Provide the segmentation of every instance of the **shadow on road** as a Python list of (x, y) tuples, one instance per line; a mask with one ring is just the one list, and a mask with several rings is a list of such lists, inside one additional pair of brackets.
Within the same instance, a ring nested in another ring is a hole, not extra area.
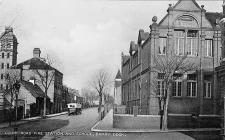
[[(37, 140), (42, 138), (47, 132), (50, 133), (50, 132), (61, 128), (69, 124), (69, 120), (53, 119), (44, 119), (46, 120), (41, 120), (37, 121), (29, 122), (25, 124), (22, 124), (18, 126), (18, 140), (29, 139), (33, 139)], [(0, 139), (13, 139), (14, 135), (13, 134), (13, 129), (11, 126), (10, 128), (0, 129), (1, 135), (0, 134)]]
[(208, 131), (202, 131), (198, 132), (194, 131), (196, 132), (192, 131), (188, 131), (190, 132), (180, 132), (191, 137), (197, 140), (221, 140), (224, 138), (220, 135), (220, 131), (210, 131), (212, 132)]

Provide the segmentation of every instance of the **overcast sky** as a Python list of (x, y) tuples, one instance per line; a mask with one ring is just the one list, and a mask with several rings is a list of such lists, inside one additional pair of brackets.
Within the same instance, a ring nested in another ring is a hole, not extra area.
[[(93, 0), (84, 0), (80, 1), (72, 0), (0, 0), (0, 31), (4, 32), (4, 27), (10, 25), (14, 28), (14, 32), (17, 37), (19, 43), (18, 50), (18, 63), (26, 60), (32, 57), (32, 52), (33, 48), (38, 47), (42, 50), (42, 58), (49, 54), (56, 60), (55, 66), (64, 74), (63, 80), (65, 84), (73, 88), (79, 89), (86, 86), (88, 82), (91, 78), (94, 72), (100, 68), (105, 67), (109, 69), (112, 76), (114, 77), (121, 64), (121, 52), (128, 53), (130, 40), (137, 41), (139, 28), (149, 32), (149, 26), (152, 22), (152, 16), (158, 16), (158, 23), (166, 13), (169, 3), (175, 4), (177, 1), (155, 1), (151, 0), (137, 1)], [(207, 11), (218, 12), (222, 12), (222, 0), (220, 1), (197, 1), (199, 5), (204, 4)]]

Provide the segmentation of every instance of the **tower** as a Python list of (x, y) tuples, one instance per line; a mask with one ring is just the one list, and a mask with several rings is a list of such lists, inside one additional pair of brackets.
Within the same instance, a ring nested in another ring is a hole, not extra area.
[(121, 105), (122, 99), (122, 94), (121, 87), (122, 81), (121, 77), (122, 79), (121, 74), (119, 69), (115, 78), (114, 91), (114, 103), (118, 105)]
[(18, 44), (16, 36), (13, 33), (13, 28), (11, 27), (5, 27), (5, 31), (0, 35), (0, 113), (2, 109), (3, 111), (3, 94), (5, 89), (8, 89), (8, 85), (6, 84), (5, 75), (6, 71), (13, 65), (16, 65), (17, 63), (17, 46)]

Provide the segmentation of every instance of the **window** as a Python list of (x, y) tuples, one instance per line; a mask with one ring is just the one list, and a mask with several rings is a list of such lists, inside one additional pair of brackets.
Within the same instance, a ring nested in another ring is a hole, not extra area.
[(9, 67), (9, 63), (7, 63), (7, 70)]
[(176, 78), (174, 82), (172, 84), (172, 96), (177, 97), (181, 97), (182, 95), (182, 79), (181, 81), (182, 75), (180, 74), (176, 74), (178, 75), (174, 75), (174, 78)]
[(4, 58), (4, 53), (2, 53), (2, 58)]
[(4, 75), (2, 73), (1, 75), (1, 79), (3, 79)]
[(3, 88), (3, 84), (1, 84), (1, 91)]
[(204, 98), (211, 98), (211, 86), (212, 88), (211, 82), (207, 81), (205, 81), (204, 84)]
[(136, 80), (135, 81), (135, 93), (136, 95), (135, 94), (136, 99), (140, 99), (140, 80), (138, 79)]
[(158, 96), (165, 96), (166, 90), (165, 88), (164, 77), (165, 74), (161, 73), (158, 73), (157, 87), (158, 92), (157, 93)]
[(192, 56), (196, 56), (197, 54), (197, 48), (198, 44), (197, 31), (193, 30), (189, 30), (187, 33), (187, 55)]
[(196, 97), (197, 95), (197, 88), (196, 75), (194, 74), (189, 74), (187, 78), (188, 82), (187, 80), (187, 96), (190, 97)]
[(138, 52), (135, 52), (134, 56), (133, 54), (132, 64), (132, 68), (133, 68), (138, 65)]
[(2, 63), (1, 66), (2, 69), (4, 69), (4, 63)]
[(7, 58), (10, 58), (10, 53), (7, 53)]
[(167, 38), (163, 37), (161, 37), (159, 38), (160, 44), (158, 49), (158, 53), (162, 55), (165, 55), (166, 53), (166, 44)]
[(8, 90), (8, 85), (6, 83), (6, 90)]
[(213, 56), (212, 44), (212, 40), (205, 40), (206, 50), (206, 56), (211, 57)]
[(174, 36), (175, 42), (174, 40), (175, 44), (175, 51), (176, 55), (184, 55), (184, 44), (185, 34), (184, 30), (176, 30), (175, 33), (175, 38)]

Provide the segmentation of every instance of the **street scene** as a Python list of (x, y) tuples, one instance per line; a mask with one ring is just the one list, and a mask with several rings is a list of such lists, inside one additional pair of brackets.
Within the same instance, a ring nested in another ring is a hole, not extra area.
[(225, 140), (225, 53), (225, 0), (210, 1), (198, 0), (170, 0), (166, 1), (146, 0), (65, 0), (17, 0), (13, 1), (7, 0), (0, 0), (0, 112), (0, 140), (21, 140), (25, 139), (38, 140), (78, 140), (103, 140), (107, 139), (132, 140)]

